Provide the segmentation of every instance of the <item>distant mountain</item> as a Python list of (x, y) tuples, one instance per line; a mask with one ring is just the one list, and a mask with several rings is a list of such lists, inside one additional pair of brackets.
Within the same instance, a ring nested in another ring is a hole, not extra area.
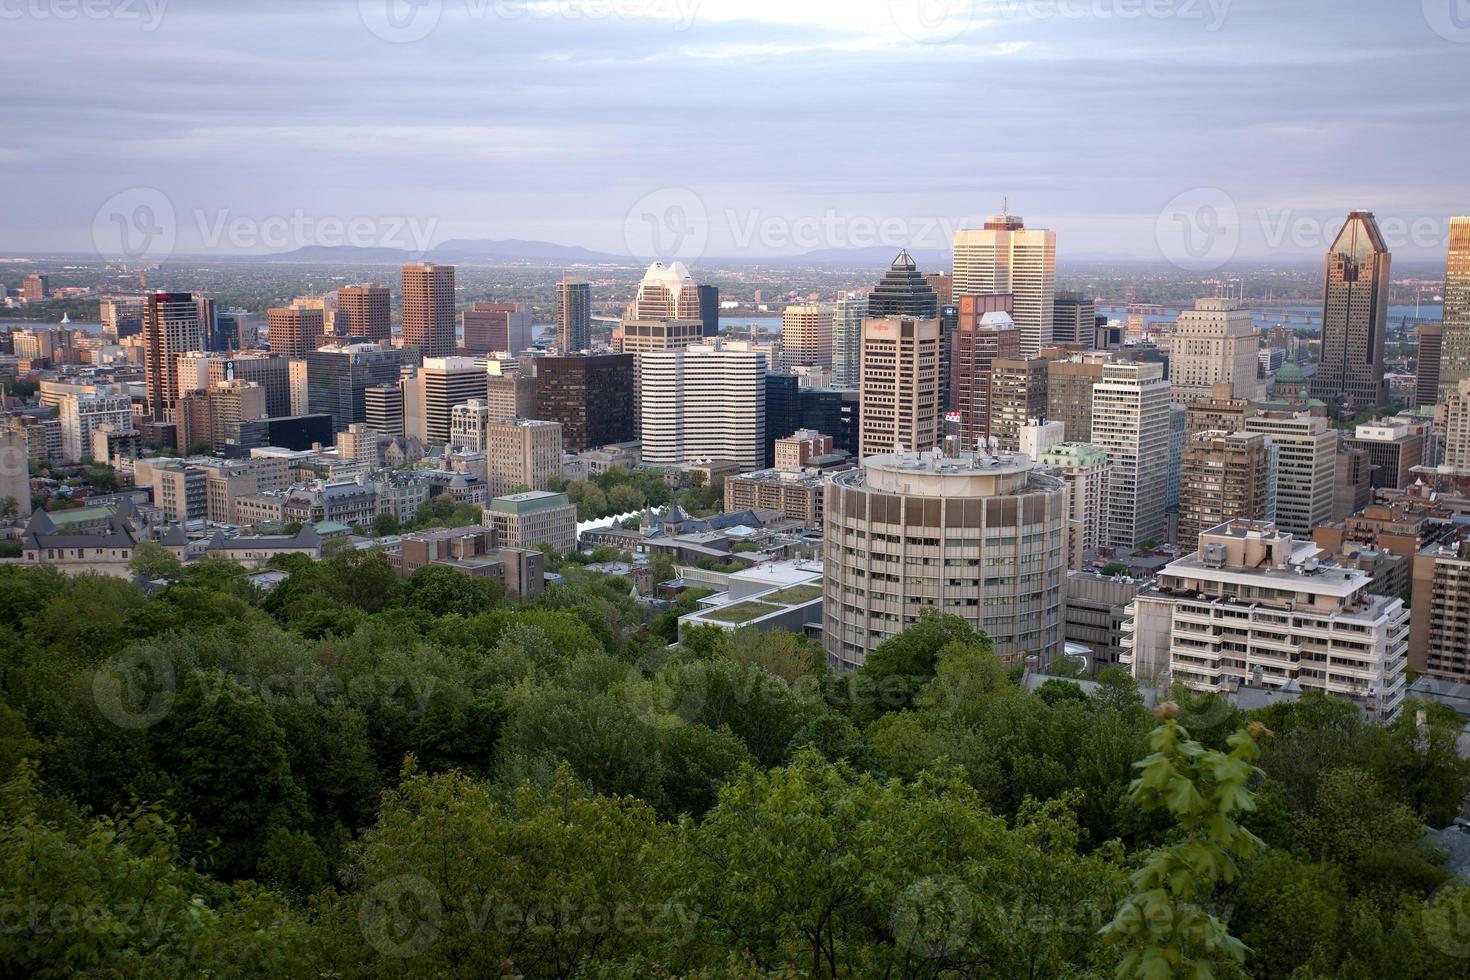
[(273, 260), (325, 262), (409, 262), (424, 259), (443, 262), (460, 261), (546, 261), (576, 263), (631, 262), (629, 257), (596, 252), (579, 246), (567, 246), (549, 242), (518, 240), (478, 240), (456, 239), (441, 243), (425, 253), (393, 248), (345, 246), (306, 246), (286, 253), (264, 257)]

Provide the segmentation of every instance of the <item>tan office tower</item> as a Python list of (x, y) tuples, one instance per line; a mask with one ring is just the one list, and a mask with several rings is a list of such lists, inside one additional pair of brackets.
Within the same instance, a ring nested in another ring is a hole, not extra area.
[(957, 306), (957, 318), (951, 343), (951, 375), (950, 386), (953, 408), (959, 417), (958, 434), (963, 448), (973, 450), (983, 447), (981, 441), (989, 438), (991, 425), (991, 389), (992, 365), (998, 359), (1020, 357), (1020, 333), (1009, 313), (1012, 298), (1008, 295), (960, 297)]
[(1444, 329), (1442, 324), (1423, 324), (1418, 329), (1418, 340), (1416, 357), (1415, 402), (1416, 407), (1432, 407), (1440, 401)]
[(150, 418), (156, 421), (173, 421), (179, 396), (178, 355), (203, 350), (204, 338), (199, 306), (194, 295), (187, 293), (155, 293), (148, 295), (143, 335), (143, 356)]
[(592, 304), (590, 284), (583, 280), (568, 277), (563, 279), (556, 285), (556, 347), (562, 354), (573, 354), (589, 349), (591, 345), (591, 308)]
[(834, 474), (824, 496), (826, 564), (823, 636), (829, 667), (847, 670), (860, 668), (874, 648), (913, 625), (926, 610), (958, 615), (992, 638), (997, 655), (1012, 663), (1034, 655), (1043, 667), (1062, 653), (1063, 586), (1067, 562), (1067, 492), (1062, 481), (1045, 473), (1026, 457), (961, 453), (954, 456), (910, 452), (872, 456), (855, 469)]
[(1444, 293), (1443, 330), (1443, 346), (1439, 382), (1441, 392), (1445, 394), (1456, 390), (1460, 381), (1470, 379), (1470, 216), (1451, 218)]
[(342, 287), (337, 290), (337, 306), (334, 332), (338, 336), (350, 338), (355, 342), (390, 344), (392, 339), (391, 296), (389, 287), (376, 284), (362, 284)]
[(1029, 421), (1045, 419), (1047, 405), (1047, 362), (1042, 360), (998, 359), (992, 363), (990, 431), (998, 449), (1005, 452), (1018, 452), (1020, 448), (1020, 431)]
[(476, 302), (461, 314), (464, 350), (471, 355), (485, 355), (499, 353), (507, 353), (514, 356), (531, 347), (532, 319), (529, 308), (520, 303)]
[(1162, 543), (1167, 537), (1166, 505), (1171, 433), (1169, 386), (1158, 363), (1128, 362), (1105, 364), (1103, 380), (1094, 388), (1092, 444), (1106, 452), (1111, 466), (1105, 518), (1107, 545), (1120, 548), (1134, 548), (1149, 540)]
[(1457, 685), (1470, 684), (1470, 538), (1458, 537), (1450, 540), (1429, 545), (1413, 557), (1412, 584), (1412, 612), (1410, 620), (1409, 666), (1418, 673)]
[(683, 262), (676, 261), (668, 264), (656, 261), (649, 268), (626, 312), (626, 319), (674, 319), (699, 320), (703, 324), (698, 286)]
[(938, 444), (940, 433), (940, 403), (941, 327), (939, 319), (868, 319), (864, 321), (859, 456), (864, 457), (895, 452), (898, 445), (908, 452), (924, 452)]
[(536, 414), (536, 378), (532, 375), (502, 370), (499, 362), (491, 362), (491, 370), (487, 376), (487, 391), (486, 402), (494, 418), (534, 418)]
[(833, 346), (834, 312), (830, 307), (805, 305), (789, 307), (784, 311), (782, 333), (783, 369), (788, 371), (799, 366), (829, 368), (833, 367)]
[(1263, 396), (1259, 373), (1259, 336), (1249, 311), (1242, 310), (1233, 299), (1205, 298), (1196, 301), (1195, 310), (1181, 311), (1171, 337), (1169, 350), (1171, 393), (1174, 403), (1186, 406), (1199, 399), (1211, 397), (1215, 385), (1230, 385), (1230, 397), (1258, 401)]
[(1103, 353), (1077, 355), (1067, 360), (1049, 360), (1047, 368), (1047, 419), (1064, 423), (1065, 429), (1064, 438), (1070, 442), (1085, 442), (1091, 438), (1094, 388), (1102, 379), (1105, 364), (1110, 361), (1111, 355)]
[(631, 354), (683, 349), (704, 342), (702, 321), (697, 319), (633, 319), (625, 318), (621, 325), (623, 334), (622, 353)]
[(450, 442), (452, 431), (452, 414), (454, 406), (471, 401), (485, 401), (488, 375), (483, 365), (471, 358), (452, 357), (448, 358), (428, 358), (414, 377), (403, 381), (405, 433), (427, 444), (445, 445)]
[(1200, 435), (1185, 447), (1183, 458), (1179, 526), (1179, 545), (1181, 554), (1195, 550), (1202, 533), (1231, 520), (1242, 519), (1273, 522), (1275, 517), (1275, 451), (1270, 437), (1260, 433), (1207, 432)]
[(452, 356), (456, 351), (455, 293), (455, 266), (422, 263), (402, 266), (403, 322), (403, 346), (416, 348), (425, 358), (442, 358)]
[(267, 314), (271, 353), (292, 357), (303, 357), (316, 349), (317, 341), (325, 333), (325, 315), (322, 309), (291, 307), (270, 309)]
[(1458, 470), (1470, 472), (1470, 378), (1462, 380), (1454, 389), (1445, 395), (1444, 453), (1444, 465)]
[(1321, 364), (1311, 383), (1311, 396), (1356, 412), (1389, 404), (1384, 348), (1388, 325), (1387, 308), (1389, 296), (1391, 257), (1373, 214), (1352, 211), (1327, 256), (1325, 262)]
[(1246, 431), (1270, 435), (1277, 450), (1276, 526), (1307, 539), (1315, 527), (1331, 522), (1334, 506), (1334, 487), (1339, 436), (1324, 417), (1306, 413), (1269, 412), (1246, 417), (1244, 427)]
[(953, 247), (953, 291), (955, 297), (989, 295), (1010, 293), (1014, 295), (1012, 315), (1021, 333), (1021, 358), (1035, 358), (1042, 347), (1052, 343), (1056, 269), (1056, 233), (1046, 230), (1025, 230), (1022, 217), (1003, 214), (990, 217), (981, 229), (957, 231)]

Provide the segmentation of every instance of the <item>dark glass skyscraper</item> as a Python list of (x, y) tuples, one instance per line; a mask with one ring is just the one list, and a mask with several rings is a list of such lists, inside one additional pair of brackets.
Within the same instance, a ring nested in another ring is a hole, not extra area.
[(705, 337), (715, 337), (719, 335), (720, 292), (718, 287), (713, 285), (698, 285), (698, 291), (700, 318), (703, 323)]
[(765, 439), (766, 466), (774, 466), (775, 441), (790, 436), (800, 427), (800, 406), (799, 383), (796, 375), (768, 371), (766, 378), (766, 416)]
[(924, 276), (920, 274), (914, 261), (904, 250), (894, 261), (890, 269), (869, 297), (868, 317), (875, 319), (902, 318), (931, 319), (939, 317), (938, 297)]
[(556, 347), (562, 354), (574, 354), (591, 348), (591, 285), (579, 279), (565, 278), (556, 285)]
[(1351, 212), (1326, 257), (1322, 326), (1322, 352), (1320, 368), (1311, 385), (1311, 396), (1353, 412), (1388, 405), (1384, 352), (1390, 277), (1390, 255), (1372, 212)]

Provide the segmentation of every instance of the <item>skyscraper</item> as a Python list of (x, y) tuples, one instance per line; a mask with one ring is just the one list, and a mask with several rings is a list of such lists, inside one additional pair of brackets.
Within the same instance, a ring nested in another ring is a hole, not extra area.
[(1443, 324), (1422, 324), (1418, 329), (1418, 342), (1416, 358), (1415, 405), (1420, 407), (1433, 406), (1440, 400), (1444, 329)]
[(1447, 393), (1456, 390), (1460, 381), (1470, 378), (1470, 215), (1451, 219), (1444, 291), (1443, 334), (1443, 347), (1439, 383), (1442, 392)]
[(531, 346), (532, 323), (530, 310), (522, 303), (476, 302), (461, 314), (463, 333), (463, 345), (466, 352), (472, 355), (483, 355), (495, 353), (508, 353), (514, 357)]
[(1182, 486), (1179, 525), (1179, 546), (1182, 553), (1196, 550), (1201, 533), (1235, 519), (1275, 521), (1275, 450), (1270, 436), (1259, 433), (1206, 432), (1201, 434), (1185, 447), (1182, 464)]
[(863, 322), (863, 348), (860, 457), (893, 452), (901, 445), (906, 452), (924, 452), (936, 445), (940, 435), (940, 406), (941, 330), (938, 318), (917, 319), (905, 317), (869, 318)]
[(1199, 399), (1212, 397), (1214, 385), (1230, 385), (1231, 397), (1259, 401), (1262, 396), (1259, 369), (1259, 336), (1249, 312), (1240, 308), (1234, 300), (1219, 298), (1204, 298), (1196, 301), (1195, 309), (1180, 312), (1170, 343), (1170, 367), (1171, 393), (1176, 404), (1187, 405)]
[(172, 421), (179, 396), (177, 357), (181, 354), (202, 350), (204, 342), (199, 306), (194, 295), (187, 293), (156, 293), (148, 295), (144, 327), (144, 365), (150, 418), (156, 421)]
[(1330, 522), (1333, 514), (1338, 436), (1324, 417), (1307, 413), (1266, 412), (1245, 418), (1245, 430), (1270, 435), (1278, 453), (1276, 493), (1277, 525), (1283, 529), (1308, 538), (1315, 527)]
[(536, 358), (536, 418), (560, 423), (563, 428), (563, 441), (567, 451), (574, 452), (632, 440), (637, 432), (634, 417), (634, 356), (620, 355), (571, 355)]
[(589, 349), (591, 345), (591, 285), (582, 280), (567, 277), (561, 280), (556, 287), (556, 347), (562, 354), (573, 354)]
[(868, 302), (866, 297), (844, 295), (839, 298), (836, 304), (833, 321), (833, 357), (834, 385), (844, 389), (854, 389), (860, 384), (861, 370), (862, 321), (868, 314)]
[(646, 465), (678, 467), (705, 460), (728, 460), (736, 462), (744, 472), (759, 469), (765, 462), (765, 422), (766, 364), (764, 354), (746, 350), (727, 350), (717, 346), (698, 345), (682, 349), (645, 353), (641, 358), (641, 458)]
[(951, 341), (951, 389), (952, 407), (959, 417), (959, 435), (963, 448), (970, 450), (980, 448), (979, 440), (987, 439), (991, 430), (991, 383), (993, 362), (998, 359), (1020, 357), (1020, 334), (1009, 314), (1010, 296), (960, 297), (955, 331)]
[(720, 330), (719, 322), (720, 316), (720, 292), (718, 286), (707, 284), (702, 284), (697, 287), (700, 311), (700, 318), (704, 325), (704, 334), (707, 339), (719, 336)]
[(309, 352), (306, 356), (308, 379), (308, 409), (311, 414), (327, 414), (333, 417), (335, 431), (345, 431), (351, 424), (366, 422), (365, 391), (369, 388), (396, 384), (400, 375), (401, 351), (376, 344), (355, 344), (343, 346), (329, 346)]
[(403, 339), (405, 347), (414, 347), (426, 358), (442, 358), (454, 355), (456, 348), (455, 298), (455, 266), (420, 263), (402, 266), (403, 320)]
[(1374, 217), (1371, 212), (1352, 211), (1326, 256), (1322, 324), (1322, 353), (1320, 367), (1311, 384), (1311, 394), (1315, 398), (1353, 410), (1373, 409), (1388, 404), (1384, 351), (1390, 278), (1390, 255)]
[(1170, 429), (1168, 382), (1163, 379), (1162, 365), (1156, 363), (1128, 362), (1105, 364), (1103, 379), (1095, 386), (1091, 443), (1106, 452), (1111, 466), (1105, 512), (1105, 542), (1112, 547), (1134, 548), (1148, 540), (1163, 542), (1166, 536), (1166, 487), (1169, 463)]
[(427, 358), (414, 378), (403, 381), (405, 433), (427, 444), (449, 444), (452, 430), (452, 413), (454, 406), (472, 400), (485, 401), (488, 373), (470, 357), (450, 357), (446, 358)]
[(1074, 293), (1056, 293), (1054, 300), (1054, 309), (1052, 342), (1056, 344), (1079, 344), (1086, 349), (1092, 349), (1096, 342), (1096, 314), (1093, 300)]
[(783, 367), (787, 370), (798, 366), (831, 367), (833, 359), (833, 338), (834, 316), (831, 308), (813, 305), (790, 306), (783, 312), (782, 346), (784, 362)]
[(337, 304), (334, 334), (355, 343), (369, 343), (390, 344), (392, 339), (390, 288), (376, 284), (361, 284), (342, 287), (337, 290)]
[(297, 307), (269, 309), (267, 314), (268, 318), (270, 347), (272, 352), (290, 357), (300, 357), (316, 349), (317, 340), (325, 333), (325, 319), (323, 310)]
[(1026, 230), (1022, 217), (1006, 214), (989, 217), (981, 230), (959, 230), (953, 239), (954, 297), (1010, 293), (1014, 295), (1012, 316), (1021, 332), (1021, 357), (1035, 358), (1041, 347), (1049, 345), (1053, 338), (1056, 262), (1055, 233), (1047, 230)]
[(655, 318), (697, 320), (703, 325), (700, 290), (684, 263), (676, 261), (671, 263), (655, 262), (648, 268), (626, 313), (627, 319), (651, 319)]
[(1106, 353), (1085, 353), (1068, 360), (1048, 362), (1048, 398), (1047, 419), (1064, 423), (1066, 440), (1073, 442), (1085, 442), (1091, 438), (1094, 388), (1102, 379), (1105, 364), (1111, 359)]
[(916, 263), (906, 251), (902, 251), (894, 260), (889, 270), (868, 298), (868, 316), (877, 319), (904, 317), (918, 319), (937, 318), (939, 311), (938, 299), (926, 278), (918, 272)]
[(996, 441), (998, 450), (1017, 453), (1020, 449), (1020, 432), (1029, 420), (1045, 418), (1047, 403), (1047, 362), (1039, 359), (997, 358), (991, 365), (990, 434)]

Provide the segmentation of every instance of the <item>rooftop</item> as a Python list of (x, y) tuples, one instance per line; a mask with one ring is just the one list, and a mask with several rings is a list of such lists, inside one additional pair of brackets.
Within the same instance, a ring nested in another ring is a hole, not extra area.
[(531, 491), (525, 493), (502, 496), (491, 501), (489, 508), (491, 512), (522, 515), (571, 505), (566, 493), (555, 493), (547, 491)]

